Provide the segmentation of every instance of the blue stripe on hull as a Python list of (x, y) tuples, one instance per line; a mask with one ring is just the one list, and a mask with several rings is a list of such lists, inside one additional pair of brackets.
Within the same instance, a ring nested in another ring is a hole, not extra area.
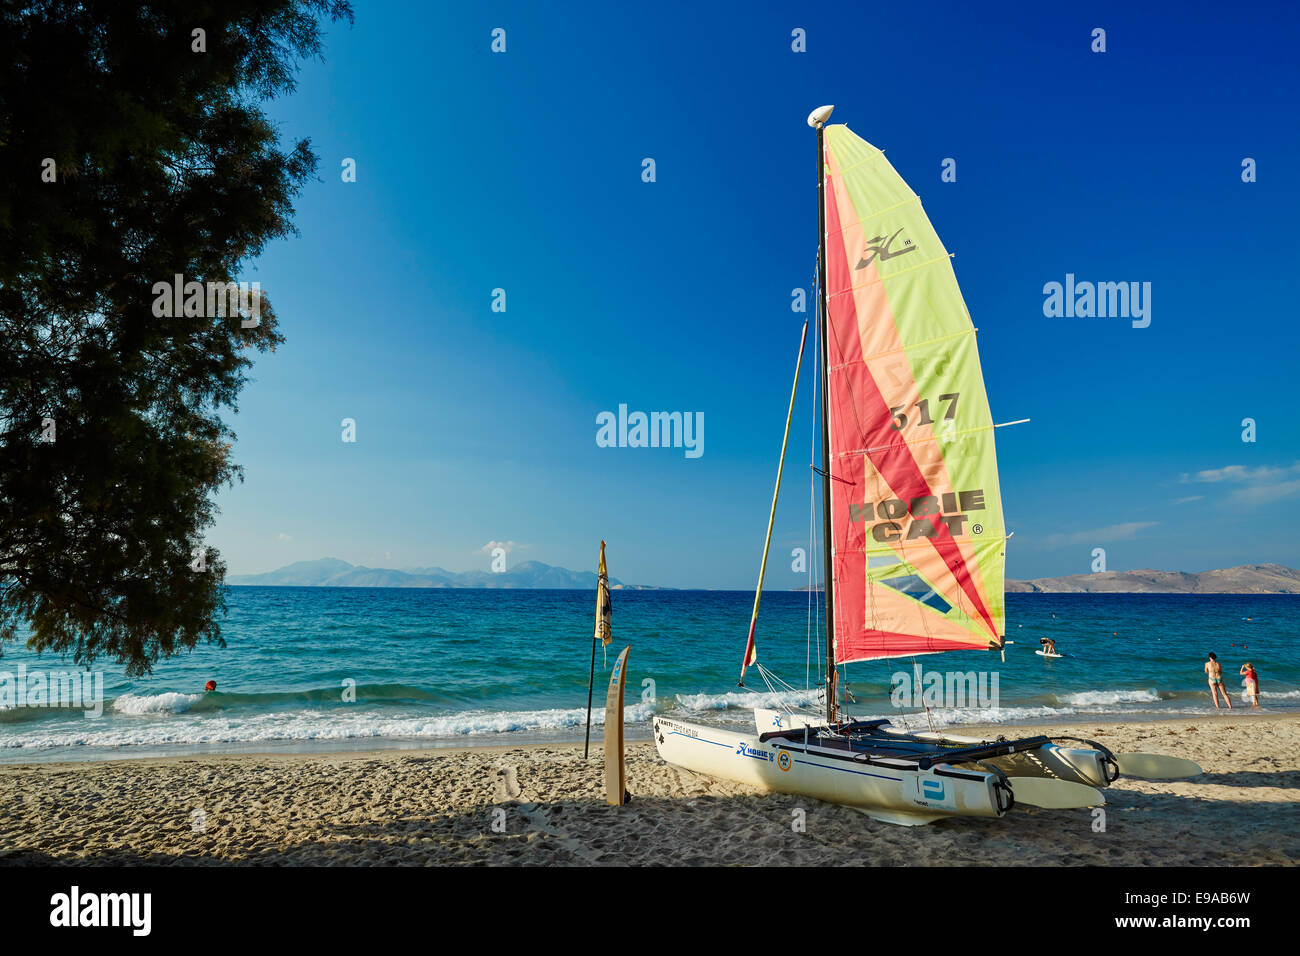
[[(898, 783), (902, 782), (902, 778), (894, 778), (879, 774), (805, 760), (795, 758), (794, 762), (823, 769), (862, 775)], [(710, 740), (706, 738), (685, 734), (675, 731), (670, 731), (668, 735), (681, 736), (686, 739), (731, 749), (734, 745)], [(794, 752), (787, 749), (788, 754)]]

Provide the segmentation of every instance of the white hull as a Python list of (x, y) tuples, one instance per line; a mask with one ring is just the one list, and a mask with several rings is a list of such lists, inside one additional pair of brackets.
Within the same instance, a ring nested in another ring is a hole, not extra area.
[[(1054, 778), (1105, 789), (1118, 775), (1118, 767), (1106, 767), (1104, 754), (1092, 748), (1068, 748), (1051, 743), (1030, 751), (986, 759), (981, 762), (997, 767), (1010, 777)], [(775, 729), (794, 729), (806, 726), (816, 727), (824, 724), (824, 720), (806, 715), (756, 708), (754, 712), (756, 727), (760, 733)], [(911, 731), (886, 724), (879, 728), (882, 733), (915, 740), (975, 746), (989, 743), (986, 739), (946, 733)]]
[(778, 792), (805, 795), (829, 802), (859, 808), (877, 820), (912, 826), (956, 815), (999, 817), (1012, 805), (1005, 787), (995, 774), (941, 764), (925, 771), (885, 765), (878, 760), (869, 765), (858, 759), (786, 740), (759, 741), (758, 734), (731, 731), (659, 717), (654, 720), (655, 741), (662, 759), (685, 769)]
[[(877, 820), (912, 826), (952, 816), (1001, 817), (1012, 807), (1016, 778), (1055, 779), (1083, 788), (1104, 787), (1114, 780), (1098, 750), (1065, 748), (1047, 741), (1035, 746), (1033, 738), (1025, 742), (1034, 749), (982, 757), (978, 762), (967, 761), (950, 764), (934, 760), (931, 766), (920, 768), (914, 754), (889, 755), (887, 746), (869, 754), (805, 742), (804, 735), (760, 739), (760, 732), (746, 733), (658, 717), (653, 721), (658, 754), (667, 762), (694, 772), (744, 783), (770, 791), (805, 795), (829, 802), (859, 808)], [(989, 741), (931, 733), (911, 733), (884, 724), (874, 729), (878, 740), (906, 740), (919, 744), (989, 746)], [(757, 727), (782, 730), (818, 726), (812, 718), (756, 709)], [(1025, 792), (1041, 793), (1041, 786), (1023, 785)], [(1047, 807), (1040, 797), (1023, 801)], [(1069, 791), (1071, 800), (1081, 791)]]

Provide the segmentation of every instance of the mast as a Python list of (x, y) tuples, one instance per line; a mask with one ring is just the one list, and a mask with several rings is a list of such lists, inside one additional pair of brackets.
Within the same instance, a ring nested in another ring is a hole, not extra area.
[(818, 248), (817, 265), (819, 292), (822, 408), (821, 412), (823, 549), (824, 555), (824, 587), (826, 634), (826, 699), (828, 723), (835, 724), (837, 712), (837, 689), (834, 638), (834, 593), (830, 511), (831, 489), (828, 412), (827, 373), (829, 355), (828, 340), (828, 303), (826, 281), (825, 179), (824, 126), (834, 107), (822, 106), (808, 116), (808, 124), (816, 129), (817, 139), (818, 227)]

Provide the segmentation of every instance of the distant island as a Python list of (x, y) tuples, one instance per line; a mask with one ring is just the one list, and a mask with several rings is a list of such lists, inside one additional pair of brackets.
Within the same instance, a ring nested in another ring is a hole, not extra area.
[[(399, 570), (359, 566), (334, 558), (297, 562), (263, 574), (227, 575), (226, 584), (244, 586), (287, 586), (387, 588), (510, 588), (595, 589), (598, 575), (591, 571), (577, 572), (536, 561), (523, 562), (503, 572), (481, 571), (453, 572), (437, 567), (414, 568)], [(656, 589), (635, 585), (627, 585), (610, 576), (611, 590)]]
[[(1300, 571), (1278, 564), (1270, 563), (1193, 573), (1163, 571), (1146, 569), (1123, 572), (1100, 572), (1059, 577), (1022, 580), (1006, 579), (1005, 589), (1009, 593), (1151, 593), (1250, 594), (1300, 594)], [(806, 586), (791, 590), (803, 592), (814, 590), (820, 592), (823, 588)]]
[(1238, 594), (1300, 594), (1300, 571), (1278, 564), (1269, 563), (1192, 573), (1143, 569), (1123, 572), (1110, 571), (1022, 581), (1006, 580), (1006, 591), (1018, 593), (1157, 593)]

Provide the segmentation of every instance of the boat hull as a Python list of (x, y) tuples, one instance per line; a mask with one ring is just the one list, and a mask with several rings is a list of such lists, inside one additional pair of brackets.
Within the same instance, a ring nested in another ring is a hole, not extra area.
[(849, 754), (838, 755), (787, 740), (760, 741), (758, 735), (657, 717), (654, 721), (655, 742), (661, 757), (669, 763), (690, 771), (743, 783), (770, 791), (802, 795), (859, 809), (874, 818), (895, 824), (918, 825), (953, 816), (1001, 817), (1011, 805), (1009, 794), (999, 794), (1000, 780), (995, 774), (942, 764), (923, 770), (869, 764)]
[[(1033, 750), (987, 759), (983, 763), (996, 767), (1009, 777), (1054, 778), (1098, 788), (1108, 787), (1118, 776), (1118, 767), (1107, 763), (1107, 754), (1092, 748), (1068, 748), (1052, 742)], [(759, 732), (794, 729), (806, 726), (815, 727), (824, 722), (815, 717), (760, 708), (754, 710), (756, 728)], [(877, 729), (880, 734), (905, 739), (949, 745), (955, 744), (976, 746), (988, 743), (987, 739), (938, 732), (910, 731), (893, 727), (886, 723)]]

